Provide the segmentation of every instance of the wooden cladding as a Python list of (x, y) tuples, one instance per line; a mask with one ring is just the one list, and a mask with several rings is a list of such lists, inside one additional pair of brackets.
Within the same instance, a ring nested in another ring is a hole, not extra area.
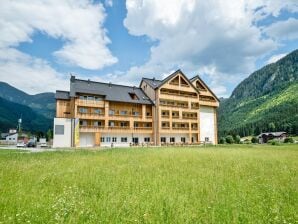
[(211, 96), (204, 96), (200, 95), (199, 98), (201, 101), (214, 102), (216, 102), (215, 98)]
[(197, 98), (198, 94), (197, 96), (197, 93), (191, 92), (182, 91), (173, 89), (170, 89), (162, 88), (160, 91), (161, 94), (170, 95), (177, 96), (186, 97)]
[(160, 99), (160, 105), (173, 107), (188, 108), (188, 102), (186, 101), (178, 101), (174, 100)]

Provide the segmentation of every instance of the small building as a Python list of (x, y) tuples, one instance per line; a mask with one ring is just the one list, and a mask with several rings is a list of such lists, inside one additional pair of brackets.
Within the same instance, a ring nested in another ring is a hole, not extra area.
[(266, 143), (270, 140), (272, 140), (285, 141), (283, 140), (287, 137), (287, 133), (285, 132), (264, 132), (266, 133), (261, 133), (258, 137), (260, 145), (261, 144)]
[(5, 142), (12, 143), (17, 143), (18, 139), (18, 133), (10, 133), (12, 134), (8, 134), (5, 139), (7, 141)]

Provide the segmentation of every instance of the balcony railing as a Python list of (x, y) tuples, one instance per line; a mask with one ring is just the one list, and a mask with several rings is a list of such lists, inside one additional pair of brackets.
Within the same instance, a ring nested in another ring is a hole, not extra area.
[(104, 107), (104, 101), (87, 100), (80, 99), (77, 100), (78, 105), (89, 106)]
[(102, 113), (91, 113), (89, 112), (85, 113), (81, 112), (77, 112), (78, 115), (83, 116), (103, 116), (106, 114)]
[(189, 127), (177, 127), (173, 126), (172, 129), (178, 130), (176, 129), (183, 130), (189, 130)]

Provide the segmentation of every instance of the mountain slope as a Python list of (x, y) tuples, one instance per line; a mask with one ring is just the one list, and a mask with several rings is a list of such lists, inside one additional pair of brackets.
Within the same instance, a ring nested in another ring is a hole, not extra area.
[(23, 105), (11, 102), (2, 98), (0, 98), (0, 131), (2, 132), (6, 132), (10, 128), (16, 128), (18, 119), (22, 116), (23, 123), (22, 124), (23, 129), (26, 130), (37, 132), (38, 131), (46, 132), (52, 125), (52, 120), (41, 115), (32, 110), (31, 108)]
[(1, 97), (6, 100), (10, 101), (14, 103), (21, 104), (27, 106), (31, 108), (36, 112), (48, 118), (53, 118), (55, 113), (55, 104), (54, 93), (43, 93), (34, 95), (30, 95), (4, 82), (0, 82), (0, 97)]
[(286, 56), (275, 63), (268, 65), (253, 73), (236, 87), (229, 99), (223, 100), (220, 104), (218, 115), (219, 129), (219, 135), (224, 136), (228, 134), (240, 134), (241, 136), (250, 135), (256, 135), (263, 131), (272, 131), (277, 130), (282, 131), (286, 131), (293, 134), (298, 134), (298, 50), (296, 50)]

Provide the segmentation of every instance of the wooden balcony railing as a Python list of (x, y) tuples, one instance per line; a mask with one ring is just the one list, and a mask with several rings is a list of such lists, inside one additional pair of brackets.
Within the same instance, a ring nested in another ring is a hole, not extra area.
[(87, 100), (86, 100), (78, 99), (77, 102), (78, 105), (85, 106), (93, 106), (100, 107), (104, 107), (104, 101)]

